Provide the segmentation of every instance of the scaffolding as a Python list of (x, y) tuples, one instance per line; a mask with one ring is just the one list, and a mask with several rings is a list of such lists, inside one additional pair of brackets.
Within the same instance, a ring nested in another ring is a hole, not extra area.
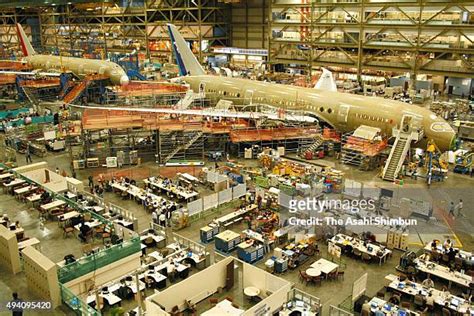
[(397, 73), (411, 73), (415, 79), (417, 74), (434, 74), (446, 76), (472, 77), (474, 73), (474, 43), (470, 33), (474, 22), (472, 18), (474, 1), (437, 1), (433, 0), (381, 1), (362, 0), (350, 1), (329, 0), (324, 2), (303, 0), (297, 1), (278, 0), (269, 2), (268, 18), (269, 22), (268, 32), (269, 64), (295, 64), (311, 73), (312, 68), (316, 66), (330, 66), (334, 69), (354, 70), (360, 78), (365, 71), (377, 72), (386, 71)]
[(359, 169), (367, 171), (368, 170), (373, 170), (379, 166), (382, 160), (382, 155), (388, 144), (387, 139), (374, 140), (370, 140), (354, 136), (350, 133), (345, 133), (342, 138), (342, 142), (341, 159), (342, 163), (359, 167)]
[[(118, 53), (127, 54), (133, 51), (137, 52), (140, 58), (169, 62), (171, 55), (171, 49), (166, 24), (171, 23), (176, 24), (186, 36), (186, 38), (194, 43), (193, 48), (201, 60), (208, 53), (208, 49), (213, 45), (226, 46), (230, 44), (227, 24), (230, 6), (222, 3), (217, 0), (175, 1), (147, 0), (140, 2), (124, 1), (117, 5), (111, 2), (72, 3), (61, 5), (40, 7), (37, 12), (41, 26), (41, 38), (43, 47), (54, 52), (67, 52), (78, 57), (105, 58), (110, 53)], [(208, 41), (209, 46), (200, 45), (204, 41)]]

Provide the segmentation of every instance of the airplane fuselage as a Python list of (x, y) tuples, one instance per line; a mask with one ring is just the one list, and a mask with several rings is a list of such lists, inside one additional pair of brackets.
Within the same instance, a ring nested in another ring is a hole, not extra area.
[(99, 74), (108, 76), (113, 84), (126, 84), (129, 80), (127, 75), (123, 69), (118, 64), (108, 61), (71, 57), (65, 57), (45, 55), (31, 55), (23, 58), (34, 68), (37, 69), (61, 71), (70, 71), (80, 77), (83, 77), (90, 74)]
[(382, 132), (388, 136), (392, 136), (392, 128), (399, 127), (405, 115), (418, 118), (424, 131), (424, 138), (434, 140), (437, 146), (442, 150), (448, 150), (452, 145), (456, 135), (454, 131), (448, 123), (432, 112), (421, 107), (397, 101), (375, 97), (371, 97), (292, 86), (234, 78), (227, 78), (205, 75), (198, 76), (187, 76), (182, 78), (195, 92), (202, 91), (215, 96), (219, 99), (231, 100), (236, 104), (250, 104), (251, 102), (259, 104), (267, 104), (279, 108), (304, 112), (308, 115), (313, 115), (342, 132), (352, 131), (362, 125), (380, 128)]

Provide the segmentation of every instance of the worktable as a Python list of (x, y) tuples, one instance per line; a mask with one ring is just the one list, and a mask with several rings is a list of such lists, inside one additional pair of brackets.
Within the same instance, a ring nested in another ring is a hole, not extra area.
[(236, 247), (240, 242), (241, 241), (240, 234), (234, 232), (229, 230), (227, 230), (215, 236), (215, 247), (216, 249), (227, 253), (230, 252), (236, 248)]

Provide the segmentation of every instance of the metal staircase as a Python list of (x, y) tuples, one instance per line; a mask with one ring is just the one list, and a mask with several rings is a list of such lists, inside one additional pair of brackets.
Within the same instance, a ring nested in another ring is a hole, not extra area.
[(178, 109), (187, 109), (193, 104), (195, 100), (203, 99), (205, 95), (203, 94), (205, 93), (195, 93), (191, 90), (188, 90), (183, 98), (177, 102), (176, 107)]
[(196, 141), (202, 137), (203, 133), (202, 131), (198, 131), (185, 143), (181, 145), (177, 146), (162, 160), (162, 164), (165, 164), (174, 157), (177, 153), (181, 151), (185, 151), (193, 145)]
[(78, 98), (79, 98), (89, 85), (90, 81), (86, 79), (83, 80), (83, 81), (76, 85), (65, 95), (63, 99), (64, 103), (68, 104), (73, 102)]
[(307, 147), (303, 147), (303, 148), (301, 151), (301, 156), (304, 157), (308, 151), (313, 153), (316, 152), (319, 147), (323, 144), (324, 140), (321, 136), (322, 135), (318, 135), (314, 137), (314, 142)]
[(393, 134), (396, 138), (391, 150), (388, 158), (383, 170), (382, 176), (383, 180), (390, 181), (394, 181), (398, 176), (411, 145), (411, 141), (418, 141), (423, 135), (423, 131), (418, 128), (421, 119), (407, 115), (402, 118), (402, 129), (400, 130), (394, 129)]
[(20, 87), (22, 88), (23, 92), (26, 97), (31, 103), (34, 107), (38, 106), (40, 102), (37, 97), (36, 97), (34, 92), (30, 90), (30, 88), (24, 86)]
[(392, 148), (388, 159), (384, 168), (383, 175), (383, 179), (389, 181), (394, 181), (397, 177), (400, 170), (410, 147), (411, 140), (409, 135), (401, 133), (396, 139), (394, 144)]

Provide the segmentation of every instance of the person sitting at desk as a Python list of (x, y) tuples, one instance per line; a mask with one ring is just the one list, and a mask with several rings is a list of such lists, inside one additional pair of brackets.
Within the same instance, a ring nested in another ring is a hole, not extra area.
[(447, 253), (449, 260), (449, 264), (454, 263), (456, 255), (456, 254), (455, 250), (451, 247), (450, 246), (448, 253)]
[(50, 202), (50, 194), (46, 191), (45, 191), (41, 194), (40, 198), (41, 200), (41, 204), (46, 204)]
[(466, 301), (471, 302), (472, 298), (472, 296), (469, 291), (469, 289), (468, 291), (467, 289), (463, 291), (461, 295)]
[(362, 304), (361, 315), (366, 315), (366, 316), (370, 315), (371, 311), (371, 305), (368, 300), (365, 300), (364, 304), (363, 305)]
[(433, 280), (431, 280), (429, 276), (422, 282), (422, 286), (429, 289), (429, 288), (433, 288), (434, 287), (434, 283)]
[(383, 308), (379, 307), (377, 307), (379, 308), (375, 310), (374, 315), (375, 316), (385, 316), (385, 314), (381, 309)]
[(399, 305), (401, 300), (401, 298), (398, 294), (394, 294), (390, 297), (389, 302), (390, 303), (391, 303), (395, 305)]
[(448, 249), (452, 248), (453, 245), (450, 239), (447, 239), (444, 243), (443, 245), (444, 249)]
[(421, 260), (426, 261), (430, 261), (430, 257), (431, 257), (429, 253), (424, 253), (418, 258)]
[(446, 299), (444, 300), (448, 299), (451, 294), (449, 290), (448, 290), (446, 286), (443, 286), (441, 293), (441, 298)]
[(429, 312), (433, 311), (435, 302), (434, 298), (432, 294), (433, 293), (429, 293), (425, 300), (425, 303), (426, 307), (424, 311), (429, 311)]
[(16, 229), (17, 229), (21, 228), (20, 223), (19, 221), (16, 221), (14, 225), (15, 225)]
[(87, 236), (88, 232), (92, 229), (89, 226), (84, 223), (81, 223), (80, 230), (79, 238), (80, 238), (82, 242), (86, 242), (87, 240)]
[(434, 239), (431, 244), (431, 249), (433, 250), (437, 250), (437, 240)]

